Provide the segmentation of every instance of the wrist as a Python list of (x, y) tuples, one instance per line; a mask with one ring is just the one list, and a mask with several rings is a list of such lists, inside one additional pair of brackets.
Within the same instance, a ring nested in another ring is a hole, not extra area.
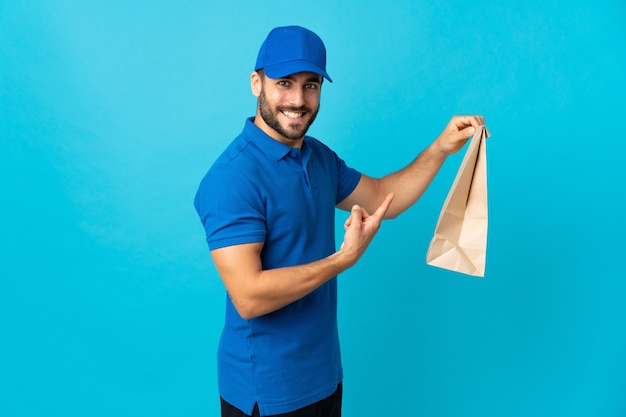
[(358, 258), (355, 253), (352, 252), (344, 242), (339, 249), (331, 257), (341, 272), (353, 266), (357, 262)]
[(451, 152), (449, 152), (447, 148), (442, 145), (440, 137), (431, 143), (431, 145), (426, 148), (426, 152), (427, 152), (429, 157), (436, 160), (441, 161), (445, 160), (449, 156)]

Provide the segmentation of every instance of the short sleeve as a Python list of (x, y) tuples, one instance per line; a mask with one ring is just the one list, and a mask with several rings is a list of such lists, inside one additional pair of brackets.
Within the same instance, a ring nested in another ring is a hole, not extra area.
[(208, 246), (212, 250), (227, 246), (264, 241), (266, 234), (265, 211), (262, 197), (250, 181), (235, 170), (225, 165), (215, 165), (203, 179), (196, 194), (194, 204), (205, 230)]

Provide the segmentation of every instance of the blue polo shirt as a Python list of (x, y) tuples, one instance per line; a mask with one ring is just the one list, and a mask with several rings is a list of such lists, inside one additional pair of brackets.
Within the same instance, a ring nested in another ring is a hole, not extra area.
[[(254, 125), (252, 117), (245, 122), (243, 131), (218, 158), (201, 182), (195, 200), (195, 206), (205, 228), (208, 245), (211, 250), (227, 246), (256, 242), (264, 242), (261, 258), (264, 270), (308, 263), (327, 257), (335, 252), (335, 207), (353, 191), (359, 182), (361, 174), (348, 166), (333, 151), (316, 139), (306, 136), (301, 149), (289, 147), (271, 138)], [(305, 297), (275, 312), (249, 320), (242, 319), (227, 295), (225, 323), (218, 350), (218, 379), (220, 395), (228, 402), (251, 416), (255, 402), (262, 416), (287, 413), (321, 400), (334, 392), (342, 378), (342, 371), (337, 324), (337, 283), (335, 277)]]

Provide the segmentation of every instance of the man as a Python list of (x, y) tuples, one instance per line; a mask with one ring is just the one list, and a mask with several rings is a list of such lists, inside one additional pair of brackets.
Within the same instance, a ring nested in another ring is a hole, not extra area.
[[(258, 101), (255, 117), (246, 120), (243, 131), (218, 158), (202, 181), (195, 199), (195, 206), (204, 226), (214, 263), (227, 291), (225, 324), (218, 350), (218, 376), (223, 416), (341, 416), (342, 377), (337, 326), (337, 275), (354, 265), (365, 251), (384, 219), (395, 217), (415, 203), (426, 189), (448, 155), (459, 150), (483, 121), (479, 116), (453, 117), (441, 135), (407, 167), (379, 179), (364, 175), (352, 168), (321, 142), (305, 134), (317, 115), (323, 81), (333, 82), (326, 71), (326, 48), (316, 33), (297, 26), (273, 28), (260, 48), (255, 68), (251, 75), (251, 88)], [(336, 207), (351, 212), (344, 224), (344, 240), (337, 251), (334, 236), (334, 217)]]

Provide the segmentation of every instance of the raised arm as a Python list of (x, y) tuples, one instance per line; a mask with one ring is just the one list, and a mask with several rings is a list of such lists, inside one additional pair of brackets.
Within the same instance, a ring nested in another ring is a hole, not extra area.
[(394, 193), (395, 197), (384, 218), (394, 218), (414, 204), (424, 193), (441, 167), (446, 158), (451, 154), (458, 152), (473, 134), (476, 127), (484, 124), (484, 118), (480, 116), (454, 116), (438, 138), (434, 141), (411, 163), (400, 170), (380, 178), (374, 178), (366, 175), (362, 175), (360, 182), (350, 196), (340, 203), (338, 207), (348, 211), (354, 204), (358, 204), (370, 210), (378, 206), (388, 193)]
[(263, 270), (260, 253), (263, 247), (263, 243), (256, 243), (237, 245), (216, 249), (211, 252), (216, 267), (234, 305), (243, 319), (250, 319), (277, 310), (305, 296), (332, 278), (355, 264), (362, 255), (377, 232), (393, 198), (391, 193), (382, 200), (381, 204), (371, 216), (367, 210), (355, 205), (345, 223), (345, 234), (343, 243), (338, 251), (326, 258), (307, 264), (267, 270)]

